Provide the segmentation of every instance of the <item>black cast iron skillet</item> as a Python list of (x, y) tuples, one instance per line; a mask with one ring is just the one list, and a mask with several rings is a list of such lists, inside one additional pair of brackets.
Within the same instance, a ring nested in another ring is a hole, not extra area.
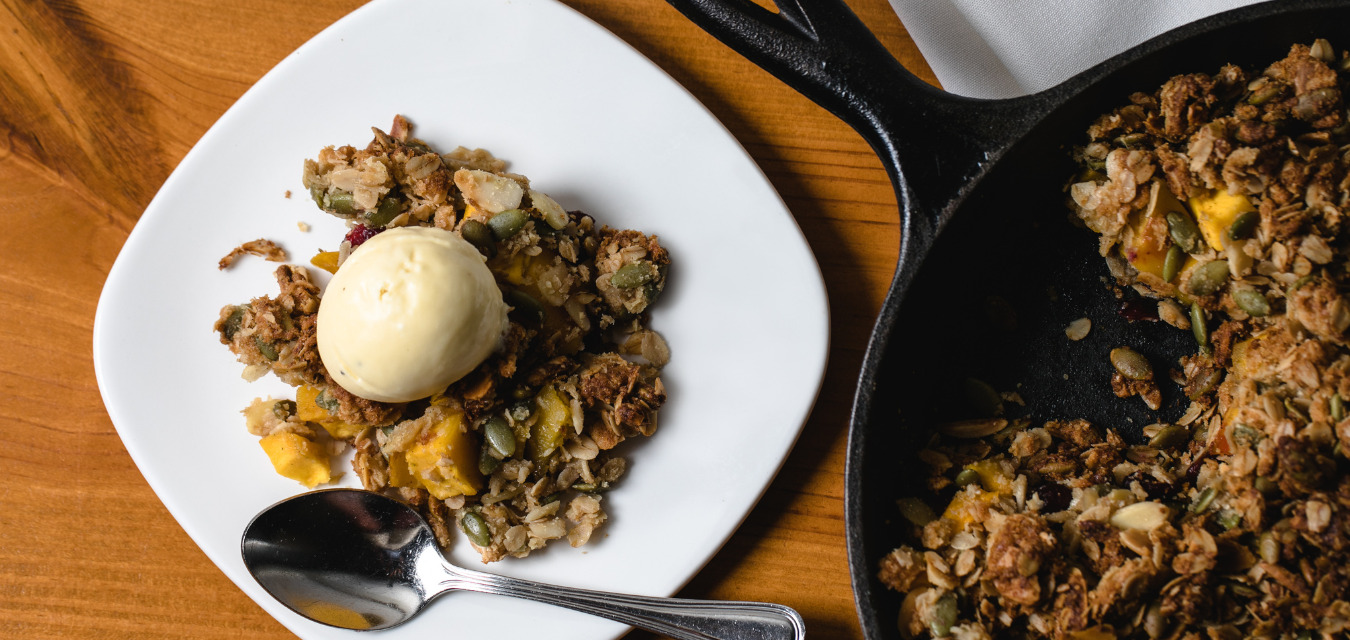
[[(914, 454), (930, 435), (931, 425), (969, 409), (960, 390), (969, 376), (1021, 395), (1027, 407), (1012, 409), (1035, 420), (1085, 418), (1138, 441), (1143, 425), (1177, 418), (1186, 404), (1174, 385), (1163, 383), (1164, 406), (1150, 412), (1138, 398), (1118, 399), (1109, 391), (1109, 349), (1126, 344), (1146, 354), (1160, 372), (1196, 348), (1192, 337), (1163, 323), (1129, 319), (1149, 307), (1130, 291), (1113, 291), (1093, 234), (1069, 224), (1064, 186), (1076, 172), (1069, 148), (1086, 143), (1085, 130), (1097, 115), (1127, 103), (1129, 93), (1154, 90), (1174, 74), (1214, 71), (1227, 62), (1258, 70), (1286, 55), (1290, 45), (1327, 37), (1339, 51), (1350, 45), (1350, 4), (1323, 0), (1266, 3), (1224, 13), (1168, 32), (1041, 93), (1009, 100), (975, 100), (951, 95), (923, 83), (901, 67), (840, 0), (781, 0), (777, 14), (743, 0), (667, 0), (702, 28), (852, 125), (877, 151), (893, 182), (901, 213), (902, 240), (894, 278), (872, 333), (860, 375), (851, 417), (846, 478), (846, 515), (851, 572), (862, 629), (869, 640), (896, 638), (900, 595), (888, 591), (874, 578), (878, 560), (902, 541), (895, 499), (923, 494)], [(1087, 339), (1071, 343), (1062, 331), (1067, 323), (1088, 316), (1094, 325)], [(928, 496), (940, 510), (941, 498)]]

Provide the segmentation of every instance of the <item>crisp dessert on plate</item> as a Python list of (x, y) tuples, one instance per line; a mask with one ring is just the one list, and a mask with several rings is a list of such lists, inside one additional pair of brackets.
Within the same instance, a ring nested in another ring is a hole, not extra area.
[(319, 252), (310, 263), (335, 275), (322, 294), (305, 266), (286, 264), (276, 270), (279, 293), (224, 307), (214, 328), (253, 380), (269, 372), (296, 388), (295, 398), (258, 398), (244, 410), (248, 430), (257, 436), (278, 473), (312, 487), (333, 481), (330, 458), (353, 448), (353, 467), (366, 489), (387, 492), (421, 509), (442, 546), (450, 546), (457, 526), (486, 562), (524, 556), (558, 538), (583, 546), (606, 519), (601, 500), (627, 467), (614, 448), (627, 438), (653, 435), (665, 393), (659, 373), (670, 357), (665, 341), (649, 328), (650, 307), (664, 289), (670, 259), (654, 235), (599, 226), (585, 213), (568, 211), (485, 151), (459, 148), (442, 155), (411, 135), (410, 123), (399, 115), (388, 133), (378, 130), (367, 147), (329, 146), (304, 164), (303, 184), (319, 208), (348, 222), (349, 231), (334, 251)]
[[(1095, 120), (1075, 157), (1082, 169), (1069, 188), (1075, 218), (1096, 233), (1117, 290), (1156, 303), (1160, 319), (1196, 336), (1196, 352), (1175, 363), (1151, 362), (1128, 344), (1110, 351), (1115, 395), (1159, 409), (1159, 385), (1179, 384), (1191, 404), (1179, 420), (1145, 426), (1146, 443), (1128, 445), (1111, 424), (1092, 424), (1069, 416), (1041, 424), (1013, 417), (1004, 396), (979, 380), (967, 380), (970, 416), (940, 426), (920, 457), (929, 468), (927, 498), (905, 497), (899, 504), (914, 540), (881, 560), (880, 580), (906, 595), (899, 622), (902, 635), (961, 638), (1183, 638), (1188, 640), (1345, 638), (1350, 629), (1350, 306), (1350, 124), (1344, 92), (1350, 87), (1350, 55), (1321, 40), (1293, 47), (1285, 58), (1257, 71), (1227, 65), (1215, 74), (1182, 74)], [(1067, 339), (1081, 339), (1091, 329), (1087, 321), (1068, 327)]]

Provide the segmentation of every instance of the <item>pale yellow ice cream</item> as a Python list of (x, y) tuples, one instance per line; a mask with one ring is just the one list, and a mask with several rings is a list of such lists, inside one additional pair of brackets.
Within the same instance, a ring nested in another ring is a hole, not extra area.
[(321, 301), (317, 321), (317, 341), (320, 357), (332, 377), (341, 387), (360, 397), (383, 402), (402, 402), (428, 397), (472, 371), (499, 346), (508, 324), (507, 307), (482, 255), (471, 244), (454, 234), (437, 228), (413, 227), (388, 230), (375, 236), (354, 250), (332, 279)]

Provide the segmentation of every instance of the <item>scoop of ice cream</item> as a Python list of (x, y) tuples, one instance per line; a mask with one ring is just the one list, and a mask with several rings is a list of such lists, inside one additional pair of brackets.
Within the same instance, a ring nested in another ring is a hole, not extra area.
[(331, 377), (346, 390), (362, 398), (385, 402), (403, 402), (431, 396), (470, 372), (499, 347), (508, 324), (507, 307), (482, 255), (471, 244), (454, 234), (437, 228), (413, 227), (388, 230), (373, 237), (352, 252), (331, 280), (321, 301), (317, 321), (317, 343), (320, 356)]

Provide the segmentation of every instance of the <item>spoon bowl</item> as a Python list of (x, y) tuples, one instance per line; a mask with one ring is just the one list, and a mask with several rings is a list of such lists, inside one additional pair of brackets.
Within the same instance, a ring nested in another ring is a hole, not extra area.
[(577, 610), (635, 626), (679, 640), (798, 640), (805, 637), (805, 625), (799, 614), (787, 606), (766, 603), (707, 601), (626, 595), (545, 584), (464, 569), (448, 563), (441, 554), (429, 525), (411, 507), (381, 494), (353, 489), (333, 489), (302, 494), (275, 504), (257, 515), (244, 531), (241, 548), (245, 566), (264, 589), (288, 608), (315, 622), (346, 629), (373, 630), (392, 628), (410, 620), (433, 600), (449, 591), (466, 590), (518, 597)]

